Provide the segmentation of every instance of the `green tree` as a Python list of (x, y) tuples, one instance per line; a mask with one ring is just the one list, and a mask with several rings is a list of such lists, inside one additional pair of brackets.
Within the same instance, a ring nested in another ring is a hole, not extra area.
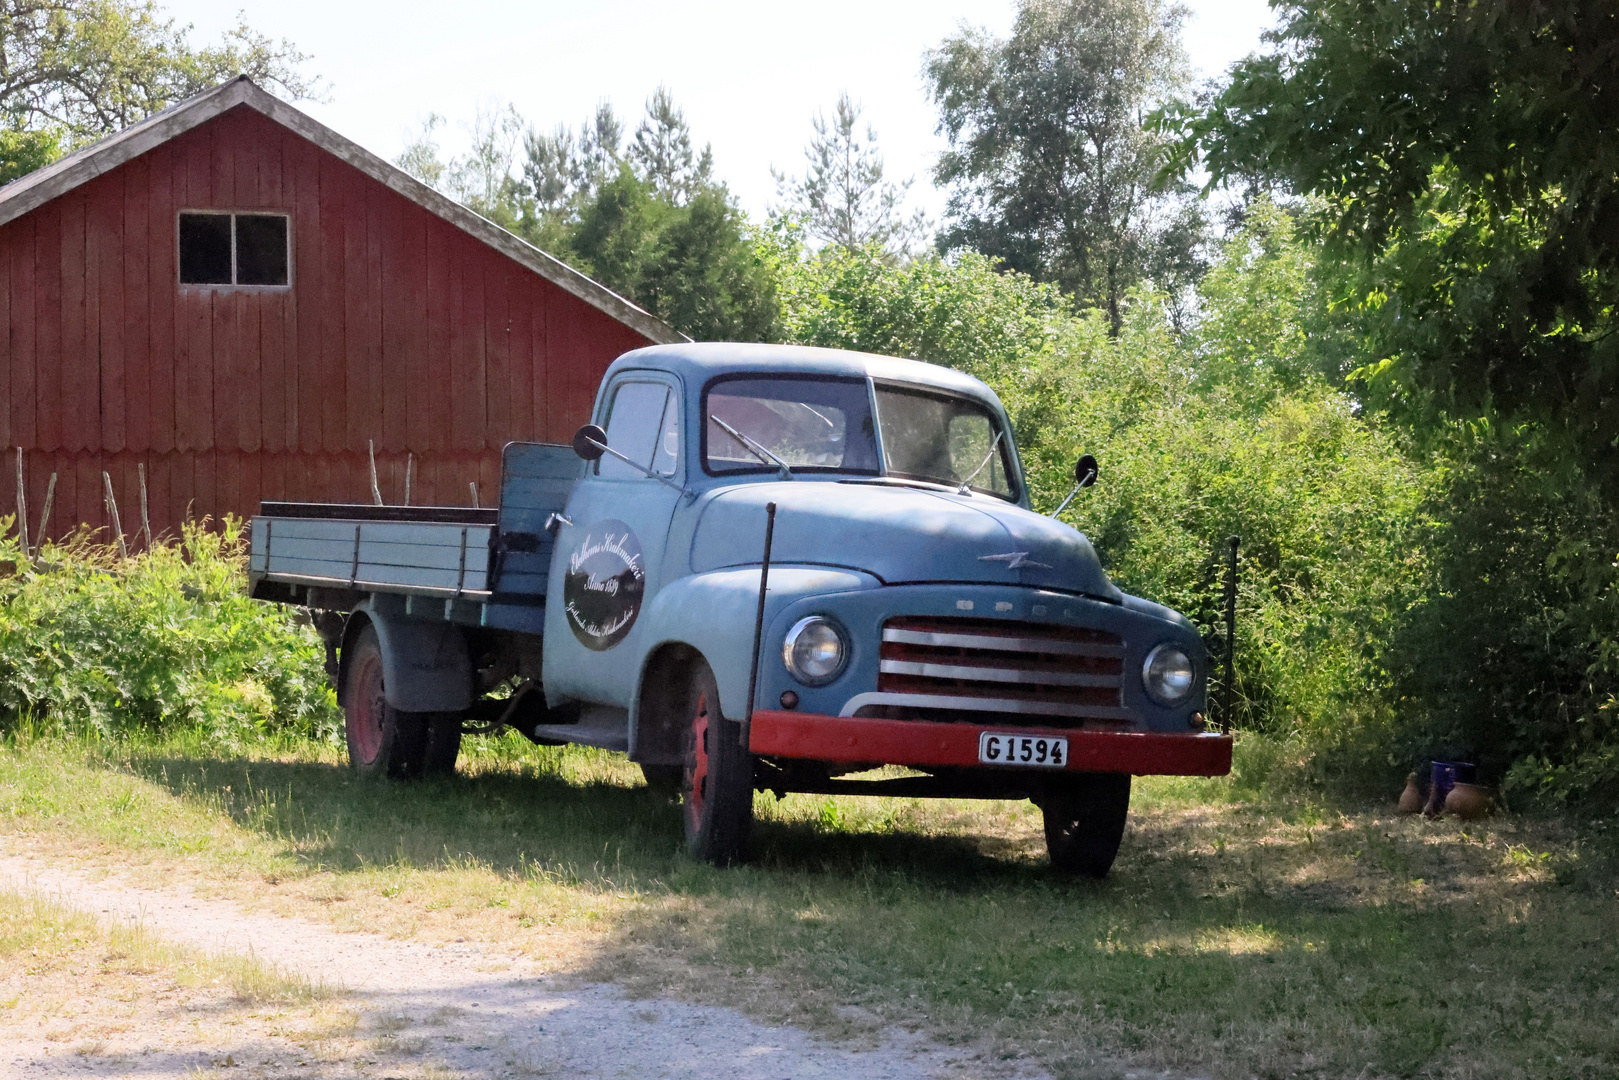
[(35, 160), (53, 139), (67, 149), (106, 135), (239, 73), (294, 99), (318, 94), (317, 82), (301, 72), (308, 58), (285, 40), (278, 42), (256, 32), (242, 19), (215, 45), (196, 48), (189, 43), (190, 26), (177, 26), (154, 0), (0, 0), (0, 129), (25, 134), (12, 140), (12, 146), (30, 145), (34, 156), (13, 157), (14, 168)]
[(1269, 51), (1240, 63), (1206, 109), (1184, 112), (1183, 164), (1202, 158), (1215, 183), (1257, 177), (1318, 198), (1332, 250), (1358, 273), (1357, 299), (1370, 315), (1373, 386), (1387, 404), (1468, 419), (1494, 414), (1556, 431), (1619, 492), (1619, 336), (1614, 333), (1619, 290), (1619, 133), (1611, 120), (1619, 109), (1619, 10), (1592, 0), (1541, 0), (1535, 3), (1475, 4), (1449, 0), (1424, 5), (1388, 0), (1306, 0), (1278, 5), (1281, 18)]
[(885, 168), (874, 128), (867, 124), (863, 137), (857, 129), (862, 110), (845, 92), (839, 96), (831, 122), (821, 113), (813, 119), (814, 137), (805, 150), (806, 170), (801, 179), (771, 170), (783, 205), (778, 212), (802, 223), (809, 235), (825, 244), (833, 244), (851, 252), (874, 243), (891, 256), (905, 255), (927, 227), (921, 211), (906, 216), (902, 203), (913, 181), (898, 183), (885, 179)]
[(599, 281), (629, 297), (682, 332), (698, 340), (761, 340), (771, 332), (776, 316), (775, 289), (768, 265), (757, 257), (747, 231), (746, 219), (722, 186), (708, 184), (677, 205), (660, 196), (650, 180), (640, 177), (625, 163), (586, 206), (570, 241), (577, 260)]
[(656, 196), (674, 205), (681, 205), (713, 184), (711, 147), (706, 144), (700, 153), (695, 153), (688, 123), (666, 87), (660, 86), (646, 105), (645, 114), (624, 154), (639, 177), (651, 186)]
[(1123, 326), (1123, 304), (1130, 290), (1147, 278), (1170, 293), (1196, 279), (1202, 213), (1180, 186), (1168, 190), (1155, 183), (1167, 139), (1143, 126), (1144, 114), (1183, 88), (1189, 67), (1179, 39), (1185, 10), (1164, 0), (1021, 0), (1012, 35), (1003, 41), (982, 30), (964, 30), (927, 55), (926, 72), (949, 146), (935, 170), (937, 183), (952, 188), (941, 246), (977, 249), (1105, 310), (1113, 333)]

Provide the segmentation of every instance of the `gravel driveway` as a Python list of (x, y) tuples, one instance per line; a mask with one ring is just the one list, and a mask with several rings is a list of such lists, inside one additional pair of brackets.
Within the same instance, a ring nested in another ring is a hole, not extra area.
[(107, 923), (137, 924), (164, 939), (216, 953), (243, 953), (342, 990), (365, 1038), (351, 1053), (327, 1053), (321, 1061), (289, 1040), (278, 1046), (273, 1028), (231, 1044), (230, 1033), (137, 1019), (115, 1037), (116, 1045), (88, 1052), (51, 1041), (42, 1029), (12, 1030), (0, 1012), (0, 1077), (125, 1076), (154, 1080), (225, 1068), (234, 1076), (479, 1077), (507, 1076), (748, 1078), (755, 1080), (915, 1080), (983, 1075), (988, 1064), (968, 1050), (945, 1048), (904, 1032), (888, 1031), (877, 1049), (847, 1049), (795, 1029), (760, 1025), (734, 1010), (662, 1000), (630, 1000), (610, 985), (567, 985), (538, 971), (532, 963), (485, 945), (420, 943), (360, 933), (342, 933), (308, 921), (245, 912), (231, 902), (197, 897), (185, 886), (157, 892), (54, 867), (43, 856), (0, 855), (0, 884), (47, 895)]

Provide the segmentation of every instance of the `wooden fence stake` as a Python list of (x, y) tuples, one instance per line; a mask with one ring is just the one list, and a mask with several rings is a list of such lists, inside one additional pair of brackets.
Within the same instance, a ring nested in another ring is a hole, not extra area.
[(41, 519), (37, 535), (41, 547), (48, 537), (48, 524), (54, 501), (54, 494), (57, 482), (57, 473), (53, 471), (50, 476), (43, 506)]
[(374, 505), (384, 505), (380, 490), (374, 452), (374, 440), (368, 440), (368, 449), (371, 491)]
[(24, 449), (19, 445), (16, 449), (16, 474), (17, 524), (22, 551), (25, 558), (30, 557), (31, 550), (27, 516), (24, 465)]
[(414, 456), (412, 452), (407, 455), (407, 466), (405, 478), (404, 495), (403, 505), (407, 506), (411, 505), (412, 484), (414, 468)]
[(110, 478), (110, 473), (103, 471), (105, 501), (112, 520), (113, 528), (116, 535), (118, 548), (121, 559), (127, 559), (128, 553)]
[(477, 484), (475, 481), (469, 481), (469, 489), (473, 508), (480, 508)]
[(152, 547), (152, 535), (150, 525), (148, 507), (148, 494), (143, 461), (136, 464), (138, 471), (141, 516), (145, 550), (150, 551)]

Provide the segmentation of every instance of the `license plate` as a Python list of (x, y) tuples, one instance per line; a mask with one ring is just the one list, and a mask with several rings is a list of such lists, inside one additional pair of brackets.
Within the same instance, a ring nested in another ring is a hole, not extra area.
[(981, 763), (1035, 767), (1064, 768), (1068, 761), (1068, 740), (1062, 737), (1030, 736), (988, 731), (980, 733), (979, 758)]

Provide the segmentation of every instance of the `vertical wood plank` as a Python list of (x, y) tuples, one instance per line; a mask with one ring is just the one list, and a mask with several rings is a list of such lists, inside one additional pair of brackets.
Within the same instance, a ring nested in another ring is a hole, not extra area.
[(410, 238), (406, 231), (405, 200), (391, 192), (378, 192), (375, 197), (377, 204), (377, 245), (381, 262), (377, 270), (379, 327), (381, 343), (381, 375), (382, 407), (380, 444), (391, 453), (405, 453), (409, 441), (408, 386), (413, 373), (411, 356), (412, 290)]
[(484, 292), (482, 309), (485, 346), (485, 364), (482, 381), (484, 391), (481, 422), (477, 427), (479, 450), (497, 448), (515, 436), (512, 420), (511, 396), (512, 376), (511, 370), (513, 320), (510, 311), (510, 263), (485, 249), (478, 252), (483, 271)]
[(98, 392), (99, 384), (98, 360), (99, 344), (92, 322), (94, 304), (87, 304), (89, 267), (86, 234), (87, 199), (82, 187), (58, 199), (61, 210), (59, 269), (61, 282), (62, 334), (61, 362), (63, 367), (60, 402), (61, 446), (74, 451), (94, 450), (99, 440)]
[(36, 437), (39, 448), (51, 450), (63, 449), (61, 403), (63, 379), (62, 364), (62, 326), (65, 319), (62, 302), (62, 241), (61, 200), (37, 210), (35, 257), (37, 307), (36, 312), (37, 343), (36, 350)]
[(38, 285), (35, 262), (38, 214), (27, 215), (5, 226), (12, 285), (12, 296), (8, 365), (10, 372), (11, 389), (8, 445), (40, 446), (36, 433), (37, 381), (37, 324), (36, 320)]
[[(259, 304), (258, 332), (254, 343), (258, 365), (254, 388), (256, 395), (256, 446), (271, 455), (283, 452), (287, 445), (288, 383), (285, 364), (287, 312), (292, 300), (290, 291), (263, 294)], [(282, 159), (287, 133), (276, 125), (265, 123), (262, 135), (257, 141), (257, 194), (264, 209), (289, 213), (288, 230), (289, 246), (295, 236), (287, 200), (283, 197), (281, 183)], [(289, 283), (296, 268), (289, 259)]]
[(343, 242), (344, 286), (342, 299), (346, 346), (344, 364), (348, 377), (349, 393), (346, 400), (347, 440), (343, 447), (352, 452), (364, 452), (368, 440), (377, 437), (372, 421), (380, 395), (373, 383), (370, 359), (372, 325), (368, 319), (369, 277), (365, 199), (349, 166), (336, 164), (333, 171), (338, 174), (342, 193), (339, 203), (343, 211)]
[(150, 302), (151, 270), (149, 224), (149, 208), (152, 198), (149, 156), (144, 155), (123, 166), (122, 255), (118, 269), (118, 282), (121, 289), (121, 357), (124, 371), (122, 397), (104, 402), (109, 411), (116, 411), (123, 421), (123, 445), (142, 454), (151, 449), (152, 371)]
[(126, 416), (128, 393), (125, 340), (129, 329), (125, 311), (126, 260), (133, 254), (125, 226), (125, 185), (129, 172), (116, 169), (85, 186), (90, 206), (87, 221), (87, 247), (94, 252), (95, 273), (89, 283), (99, 297), (91, 324), (99, 352), (97, 398), (99, 447), (110, 453), (121, 453), (127, 445)]
[(533, 312), (531, 274), (515, 270), (510, 276), (510, 331), (507, 336), (510, 343), (510, 381), (506, 392), (511, 405), (511, 438), (529, 440), (538, 439), (538, 428), (535, 422), (533, 393), (536, 360), (533, 348)]
[(13, 320), (13, 300), (18, 285), (13, 269), (13, 255), (20, 234), (18, 229), (8, 226), (0, 228), (0, 348), (5, 352), (0, 358), (0, 447), (13, 445), (11, 416), (12, 400), (12, 371), (18, 364), (15, 343), (15, 328)]
[(452, 425), (450, 405), (454, 380), (451, 346), (452, 299), (454, 274), (450, 259), (452, 227), (435, 219), (428, 222), (425, 234), (427, 306), (427, 369), (418, 390), (423, 396), (423, 414), (429, 442), (422, 449), (440, 453), (449, 450)]
[(289, 439), (289, 447), (306, 454), (317, 453), (323, 445), (324, 416), (321, 378), (324, 280), (323, 239), (320, 200), (320, 173), (314, 147), (301, 140), (288, 140), (285, 180), (294, 212), (293, 314), (295, 335), (288, 340), (296, 367), (296, 439)]
[(348, 448), (347, 351), (345, 336), (345, 241), (343, 191), (341, 183), (341, 164), (321, 154), (318, 161), (320, 183), (321, 261), (322, 278), (318, 376), (320, 380), (322, 409), (322, 449), (329, 454)]
[(182, 180), (177, 175), (177, 158), (172, 145), (160, 146), (142, 158), (148, 163), (149, 200), (146, 220), (148, 283), (147, 295), (149, 399), (146, 447), (155, 453), (168, 453), (176, 446), (176, 310), (179, 292), (177, 256), (178, 248), (178, 210)]

